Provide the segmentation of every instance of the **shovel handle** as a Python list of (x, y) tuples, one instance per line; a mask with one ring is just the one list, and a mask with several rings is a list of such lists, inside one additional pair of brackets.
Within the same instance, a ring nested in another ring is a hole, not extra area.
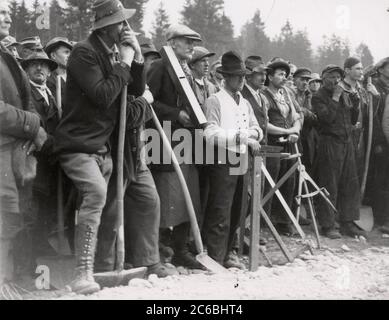
[(168, 139), (156, 115), (154, 110), (150, 104), (150, 108), (152, 112), (153, 120), (162, 138), (163, 145), (168, 152), (171, 156), (174, 168), (178, 176), (180, 184), (182, 188), (184, 195), (185, 200), (189, 215), (192, 230), (196, 247), (198, 253), (202, 253), (204, 251), (200, 233), (195, 212), (189, 191), (183, 174), (177, 159), (172, 148)]
[(117, 156), (117, 199), (118, 221), (119, 228), (118, 231), (116, 249), (116, 267), (118, 271), (122, 271), (124, 266), (125, 253), (124, 236), (124, 180), (123, 176), (124, 152), (125, 134), (126, 118), (127, 96), (127, 86), (125, 86), (122, 91), (121, 96), (120, 116), (119, 129), (118, 145)]

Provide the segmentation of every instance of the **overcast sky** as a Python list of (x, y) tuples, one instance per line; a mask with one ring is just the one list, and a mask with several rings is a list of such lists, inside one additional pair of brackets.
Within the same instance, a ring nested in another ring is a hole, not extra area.
[[(334, 33), (341, 36), (348, 37), (353, 48), (361, 42), (365, 42), (371, 50), (376, 61), (389, 55), (389, 37), (388, 33), (389, 27), (389, 0), (329, 0), (323, 1), (317, 0), (225, 0), (225, 12), (232, 20), (236, 34), (239, 34), (241, 26), (252, 17), (255, 11), (259, 8), (262, 17), (266, 24), (266, 32), (271, 38), (279, 33), (286, 20), (289, 19), (294, 29), (306, 29), (315, 49), (322, 41), (323, 35), (330, 35)], [(178, 22), (180, 18), (180, 12), (186, 0), (163, 0), (172, 22)], [(149, 0), (146, 9), (144, 28), (146, 32), (150, 31), (155, 11), (162, 0)], [(34, 0), (26, 0), (30, 5)]]

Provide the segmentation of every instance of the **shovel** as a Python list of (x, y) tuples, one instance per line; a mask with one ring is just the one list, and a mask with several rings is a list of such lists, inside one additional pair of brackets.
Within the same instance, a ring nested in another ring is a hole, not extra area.
[(117, 161), (117, 200), (118, 220), (119, 226), (116, 244), (116, 271), (97, 273), (94, 274), (95, 281), (100, 284), (101, 287), (114, 287), (127, 285), (130, 280), (134, 278), (144, 278), (146, 274), (147, 268), (145, 267), (136, 268), (128, 270), (124, 270), (125, 251), (124, 236), (124, 190), (123, 173), (124, 153), (124, 149), (126, 125), (127, 91), (127, 87), (124, 87), (121, 97), (120, 118)]
[[(368, 172), (370, 159), (371, 149), (372, 145), (373, 123), (373, 98), (371, 92), (369, 95), (368, 118), (368, 136), (366, 152), (365, 159), (365, 164), (361, 186), (361, 200), (362, 202), (365, 194), (365, 192)], [(353, 222), (364, 231), (371, 232), (374, 226), (374, 220), (373, 211), (371, 207), (362, 205), (360, 209), (360, 219)], [(368, 83), (371, 84), (371, 77), (368, 78)]]
[(153, 120), (162, 138), (163, 145), (168, 152), (171, 156), (174, 168), (178, 176), (184, 195), (185, 200), (189, 215), (191, 227), (195, 243), (196, 248), (198, 252), (196, 256), (197, 261), (209, 270), (214, 273), (225, 273), (229, 271), (226, 269), (206, 254), (204, 250), (200, 232), (195, 212), (189, 191), (186, 182), (179, 164), (177, 159), (166, 135), (151, 105), (150, 104), (150, 108), (152, 112)]

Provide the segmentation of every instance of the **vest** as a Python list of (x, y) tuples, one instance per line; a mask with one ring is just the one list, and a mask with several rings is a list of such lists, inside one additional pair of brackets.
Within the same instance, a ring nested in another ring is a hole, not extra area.
[[(247, 130), (249, 127), (249, 104), (247, 100), (239, 93), (239, 106), (235, 101), (224, 89), (215, 94), (220, 104), (220, 114), (221, 112), (220, 127), (227, 131)], [(238, 146), (234, 145), (226, 146), (229, 151), (240, 153), (245, 153), (247, 149), (247, 146), (243, 145)]]

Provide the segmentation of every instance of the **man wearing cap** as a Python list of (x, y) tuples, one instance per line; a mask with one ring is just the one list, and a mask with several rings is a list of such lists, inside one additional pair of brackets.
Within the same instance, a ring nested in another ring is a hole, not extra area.
[(149, 69), (152, 62), (162, 57), (155, 47), (153, 43), (149, 42), (148, 42), (140, 45), (144, 59), (145, 71), (147, 72)]
[(317, 117), (312, 111), (312, 107), (311, 103), (312, 95), (308, 87), (309, 80), (311, 79), (312, 71), (308, 68), (298, 68), (293, 75), (295, 91), (295, 98), (298, 103), (304, 119), (301, 135), (302, 155), (302, 161), (305, 166), (308, 173), (311, 174), (314, 161), (316, 154), (317, 142), (318, 136), (315, 128), (314, 128), (317, 122)]
[[(171, 238), (171, 244), (174, 254), (172, 261), (173, 264), (196, 269), (203, 267), (188, 250), (188, 240), (190, 228), (189, 216), (179, 181), (172, 164), (163, 164), (164, 158), (161, 151), (160, 164), (152, 163), (151, 166), (153, 175), (161, 201), (161, 231), (173, 227)], [(190, 106), (184, 105), (183, 100), (179, 95), (173, 80), (170, 76), (167, 68), (168, 62), (162, 58), (153, 62), (147, 74), (148, 84), (155, 100), (154, 105), (156, 114), (161, 122), (168, 121), (171, 125), (172, 135), (177, 130), (184, 128), (188, 130), (194, 135), (195, 127), (190, 118)], [(194, 90), (194, 79), (188, 64), (193, 55), (194, 43), (201, 41), (200, 35), (185, 25), (171, 25), (166, 32), (166, 38), (168, 43), (172, 48), (185, 74), (192, 89)], [(196, 214), (199, 215), (201, 211), (200, 200), (199, 179), (197, 167), (194, 163), (183, 163), (181, 166), (193, 203)], [(172, 141), (173, 148), (180, 142)]]
[[(12, 280), (14, 275), (13, 264), (15, 252), (12, 248), (15, 244), (14, 239), (22, 227), (22, 219), (19, 201), (25, 180), (34, 176), (35, 169), (27, 170), (26, 164), (33, 164), (32, 156), (26, 153), (31, 147), (40, 150), (47, 138), (46, 132), (40, 125), (40, 117), (33, 112), (30, 103), (30, 86), (26, 75), (13, 56), (0, 42), (0, 163), (0, 216), (0, 286), (7, 280)], [(0, 5), (0, 41), (9, 35), (9, 30), (12, 22), (8, 6), (3, 1)]]
[(266, 80), (267, 68), (263, 62), (261, 56), (248, 56), (245, 61), (245, 65), (249, 72), (246, 76), (246, 80), (242, 92), (242, 96), (247, 100), (248, 100), (253, 110), (257, 120), (264, 134), (264, 139), (260, 142), (263, 144), (267, 144), (267, 135), (268, 113), (269, 103), (265, 95), (261, 92), (265, 87), (264, 85)]
[(35, 153), (37, 160), (37, 173), (32, 185), (32, 209), (29, 215), (32, 219), (33, 237), (32, 241), (33, 259), (48, 253), (43, 250), (49, 247), (47, 239), (50, 223), (53, 224), (53, 214), (56, 210), (57, 201), (56, 197), (57, 193), (57, 176), (58, 168), (53, 159), (53, 135), (59, 121), (59, 116), (56, 101), (47, 85), (47, 81), (49, 74), (57, 68), (57, 63), (52, 60), (43, 52), (35, 52), (21, 62), (21, 65), (26, 72), (30, 80), (31, 88), (31, 101), (35, 111), (39, 114), (42, 126), (48, 134), (48, 138), (40, 151)]
[[(63, 171), (72, 181), (81, 196), (81, 202), (75, 232), (76, 278), (70, 285), (72, 291), (82, 294), (92, 293), (100, 289), (93, 277), (95, 254), (98, 230), (103, 209), (106, 203), (108, 183), (114, 167), (117, 145), (117, 128), (121, 99), (121, 93), (124, 87), (128, 87), (127, 118), (127, 133), (125, 148), (125, 167), (126, 179), (134, 180), (137, 163), (133, 158), (139, 155), (137, 127), (149, 118), (148, 103), (153, 102), (149, 92), (145, 90), (145, 84), (143, 78), (143, 59), (139, 45), (134, 32), (127, 27), (126, 20), (134, 15), (135, 10), (124, 8), (119, 0), (97, 0), (93, 7), (95, 14), (93, 30), (89, 37), (75, 46), (68, 60), (65, 103), (63, 111), (63, 116), (55, 133), (56, 150)], [(112, 222), (116, 217), (115, 210), (111, 210), (108, 221)], [(115, 239), (116, 224), (114, 223), (110, 234)], [(105, 236), (106, 232), (99, 232), (99, 235)], [(107, 223), (103, 221), (103, 226)]]
[(35, 36), (33, 37), (29, 37), (24, 39), (20, 41), (19, 52), (21, 59), (25, 59), (33, 53), (33, 52), (38, 51), (43, 51), (43, 47), (40, 40), (39, 36)]
[[(281, 59), (276, 59), (268, 65), (267, 82), (267, 86), (263, 92), (269, 102), (268, 116), (269, 120), (267, 134), (268, 132), (268, 144), (275, 146), (283, 146), (283, 152), (290, 153), (294, 153), (294, 144), (298, 141), (301, 128), (301, 117), (297, 112), (294, 104), (284, 86), (290, 72), (290, 67), (288, 63)], [(271, 215), (276, 227), (281, 234), (292, 235), (293, 231), (289, 218), (286, 214), (278, 198), (268, 200), (264, 208), (267, 213)], [(268, 158), (266, 162), (266, 166), (275, 183), (293, 166), (295, 160), (281, 160), (278, 158)], [(280, 191), (290, 208), (293, 204), (295, 180), (295, 175), (293, 175), (281, 186)], [(269, 184), (265, 182), (265, 192), (271, 189)]]
[[(237, 53), (230, 51), (222, 55), (222, 66), (217, 69), (219, 73), (223, 75), (225, 83), (225, 87), (205, 101), (204, 108), (206, 117), (208, 121), (204, 134), (207, 144), (214, 148), (213, 161), (207, 168), (210, 184), (208, 201), (204, 219), (204, 227), (203, 232), (209, 256), (227, 268), (233, 267), (244, 268), (232, 251), (236, 232), (239, 224), (242, 204), (241, 200), (243, 192), (247, 192), (243, 187), (244, 176), (247, 172), (247, 164), (242, 163), (248, 159), (248, 146), (254, 151), (260, 150), (260, 142), (263, 138), (263, 134), (250, 104), (241, 94), (244, 84), (245, 75), (249, 72), (241, 58)], [(239, 169), (236, 165), (233, 161), (237, 156), (239, 160)], [(212, 160), (207, 153), (207, 161)]]
[(216, 71), (221, 65), (221, 61), (220, 58), (219, 58), (210, 65), (210, 70), (208, 78), (210, 82), (214, 85), (217, 91), (218, 91), (222, 88), (223, 84), (223, 76)]
[(335, 239), (341, 237), (335, 223), (337, 219), (340, 224), (342, 234), (354, 237), (354, 236), (365, 235), (353, 222), (359, 219), (360, 192), (352, 133), (353, 127), (358, 120), (360, 100), (356, 93), (346, 92), (340, 84), (345, 72), (337, 65), (329, 65), (322, 72), (323, 87), (312, 97), (312, 106), (318, 118), (319, 143), (318, 148), (317, 161), (314, 170), (318, 185), (327, 189), (330, 194), (329, 198), (339, 211), (337, 216), (323, 198), (319, 197), (317, 203), (317, 212), (323, 235), (329, 238)]
[(380, 226), (380, 231), (389, 234), (389, 216), (388, 212), (389, 200), (389, 185), (388, 181), (389, 171), (388, 161), (389, 153), (389, 56), (378, 62), (375, 67), (378, 75), (373, 82), (380, 96), (373, 96), (374, 119), (373, 117), (373, 133), (372, 156), (370, 174), (371, 177), (370, 190), (373, 205), (373, 209), (376, 223)]
[(199, 102), (200, 106), (202, 106), (207, 98), (212, 94), (217, 92), (215, 87), (207, 78), (209, 71), (209, 58), (215, 55), (215, 53), (207, 51), (209, 50), (203, 47), (196, 46), (194, 49), (194, 53), (192, 58), (189, 62), (189, 67), (191, 68), (194, 79), (195, 94)]
[(8, 49), (13, 56), (14, 56), (17, 61), (21, 60), (17, 50), (17, 47), (21, 44), (17, 42), (15, 38), (11, 36), (7, 36), (1, 41), (4, 47)]
[(313, 94), (317, 92), (320, 89), (322, 81), (319, 74), (317, 73), (312, 73), (311, 75), (311, 79), (308, 81), (309, 87), (310, 92)]
[(47, 80), (47, 86), (55, 96), (56, 95), (57, 85), (57, 77), (59, 76), (61, 80), (61, 90), (62, 102), (64, 102), (65, 92), (65, 88), (67, 76), (66, 69), (68, 61), (71, 51), (73, 47), (67, 38), (57, 37), (50, 40), (46, 45), (44, 49), (50, 59), (54, 61), (58, 64), (58, 68), (52, 72)]

